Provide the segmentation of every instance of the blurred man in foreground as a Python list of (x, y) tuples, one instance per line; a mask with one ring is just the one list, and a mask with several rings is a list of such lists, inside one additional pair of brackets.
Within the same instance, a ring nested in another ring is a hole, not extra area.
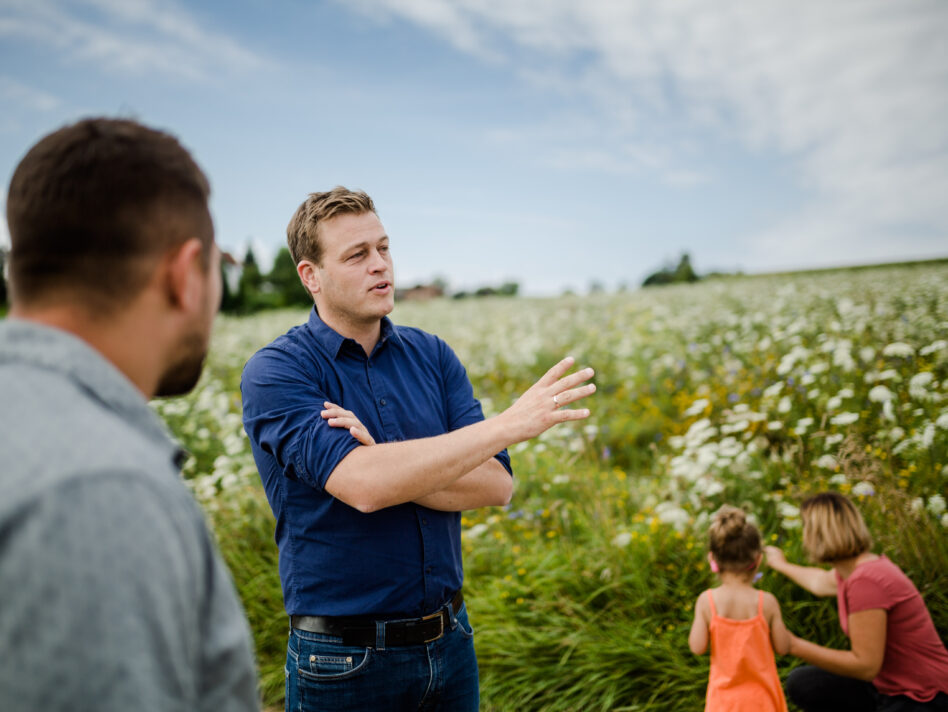
[(221, 288), (218, 251), (208, 208), (209, 185), (203, 173), (175, 138), (128, 120), (88, 119), (55, 131), (31, 148), (12, 175), (7, 202), (12, 298), (10, 318), (0, 324), (0, 613), (0, 710), (251, 710), (259, 708), (250, 636), (241, 606), (200, 511), (178, 475), (184, 454), (146, 403), (150, 397), (183, 394), (194, 386), (201, 372)]

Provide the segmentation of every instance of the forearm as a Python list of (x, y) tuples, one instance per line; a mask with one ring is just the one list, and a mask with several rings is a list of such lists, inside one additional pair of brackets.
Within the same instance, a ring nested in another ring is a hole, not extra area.
[(429, 508), (444, 511), (461, 511), (490, 506), (504, 506), (511, 500), (513, 486), (511, 476), (507, 471), (494, 457), (464, 475), (442, 490), (432, 493), (414, 501), (419, 504)]
[(829, 672), (870, 682), (876, 675), (878, 671), (878, 665), (859, 656), (853, 650), (841, 650), (824, 647), (790, 634), (790, 654), (800, 658), (809, 663)]
[(327, 481), (326, 490), (332, 495), (363, 512), (369, 512), (411, 501), (418, 502), (437, 509), (447, 508), (463, 491), (473, 489), (461, 484), (459, 491), (449, 495), (439, 495), (429, 504), (425, 504), (426, 499), (455, 485), (459, 479), (484, 465), (499, 452), (515, 441), (499, 416), (454, 431), (433, 437), (356, 448), (340, 462)]
[(835, 579), (830, 571), (817, 567), (799, 565), (784, 561), (779, 563), (770, 563), (771, 567), (792, 580), (800, 586), (815, 595), (824, 597), (835, 595), (836, 591)]

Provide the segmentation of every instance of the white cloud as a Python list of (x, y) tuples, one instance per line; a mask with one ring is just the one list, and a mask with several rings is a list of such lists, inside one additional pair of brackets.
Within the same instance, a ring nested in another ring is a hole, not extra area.
[(0, 13), (0, 38), (4, 37), (31, 41), (61, 53), (71, 60), (87, 61), (114, 72), (133, 75), (145, 75), (153, 72), (199, 81), (211, 79), (219, 73), (260, 68), (267, 61), (224, 35), (206, 29), (183, 7), (154, 0), (91, 0), (82, 7), (60, 0), (33, 0), (29, 2), (7, 2)]
[[(948, 189), (948, 58), (943, 40), (948, 28), (948, 4), (940, 0), (859, 0), (766, 2), (683, 0), (673, 2), (576, 0), (356, 0), (361, 11), (375, 17), (400, 17), (425, 27), (462, 51), (504, 61), (526, 81), (584, 102), (596, 114), (598, 139), (573, 135), (552, 158), (611, 173), (647, 169), (666, 182), (702, 182), (709, 171), (683, 147), (689, 138), (709, 131), (723, 141), (736, 141), (752, 153), (782, 155), (789, 163), (794, 181), (810, 199), (803, 209), (745, 237), (748, 265), (753, 268), (797, 261), (808, 264), (870, 261), (894, 256), (927, 257), (945, 253), (948, 217), (942, 205)], [(652, 146), (651, 156), (635, 147)]]

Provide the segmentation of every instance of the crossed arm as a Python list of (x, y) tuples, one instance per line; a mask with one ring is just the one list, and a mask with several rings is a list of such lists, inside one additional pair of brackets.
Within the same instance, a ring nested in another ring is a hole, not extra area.
[(594, 393), (595, 385), (585, 383), (595, 374), (590, 367), (568, 374), (575, 361), (569, 357), (555, 365), (502, 414), (439, 436), (399, 442), (376, 444), (354, 413), (328, 402), (322, 415), (332, 427), (344, 427), (366, 447), (357, 447), (342, 459), (327, 479), (325, 489), (332, 496), (366, 513), (409, 501), (436, 509), (452, 511), (496, 504), (505, 504), (511, 496), (512, 484), (509, 474), (493, 456), (510, 445), (532, 438), (559, 423), (589, 417), (589, 410), (561, 408)]

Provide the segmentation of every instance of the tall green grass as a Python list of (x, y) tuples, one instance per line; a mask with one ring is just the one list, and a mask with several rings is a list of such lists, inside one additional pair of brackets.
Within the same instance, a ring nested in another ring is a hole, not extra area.
[[(817, 490), (837, 489), (854, 497), (876, 539), (876, 548), (900, 565), (921, 591), (943, 637), (948, 636), (948, 539), (937, 499), (948, 494), (948, 429), (940, 425), (948, 398), (948, 350), (936, 340), (948, 338), (948, 270), (940, 265), (767, 280), (741, 279), (621, 295), (543, 300), (486, 300), (398, 306), (394, 320), (441, 334), (459, 353), (488, 414), (499, 412), (564, 353), (596, 367), (598, 392), (589, 402), (595, 416), (589, 422), (558, 427), (531, 443), (510, 448), (516, 476), (511, 506), (464, 513), (465, 594), (476, 635), (484, 710), (701, 710), (709, 659), (689, 654), (687, 636), (697, 595), (715, 582), (705, 562), (707, 518), (725, 501), (753, 512), (768, 543), (779, 544), (793, 561), (806, 562), (792, 506)], [(195, 456), (187, 472), (207, 510), (253, 627), (265, 701), (281, 704), (287, 621), (282, 609), (272, 518), (239, 428), (239, 370), (244, 359), (306, 313), (285, 313), (221, 321), (207, 375), (197, 394), (159, 409)], [(776, 594), (789, 629), (806, 639), (837, 647), (845, 646), (833, 599), (817, 599), (765, 567), (759, 586)], [(698, 478), (674, 473), (690, 450), (677, 441), (705, 417), (715, 426), (715, 459)], [(890, 413), (868, 394), (876, 383), (887, 383), (896, 398)], [(883, 348), (894, 341), (910, 345), (911, 355), (886, 355)], [(808, 354), (789, 370), (780, 365), (794, 347)], [(783, 657), (777, 661), (782, 677), (800, 661)], [(833, 421), (841, 411), (859, 415), (854, 422)], [(768, 397), (766, 388), (786, 382), (778, 396)], [(926, 373), (913, 390), (907, 384)]]

